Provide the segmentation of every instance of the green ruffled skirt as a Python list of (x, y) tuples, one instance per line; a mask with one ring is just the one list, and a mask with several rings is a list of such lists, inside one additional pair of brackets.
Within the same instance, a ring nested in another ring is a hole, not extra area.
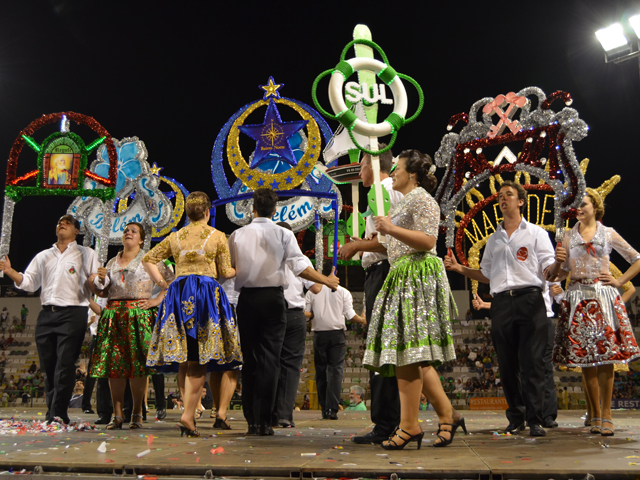
[(427, 363), (435, 366), (456, 359), (450, 317), (450, 306), (455, 309), (450, 288), (442, 260), (434, 255), (422, 251), (402, 257), (392, 265), (388, 275), (376, 299), (368, 331), (367, 340), (363, 363), (366, 368), (376, 371), (385, 376), (395, 376), (395, 367), (421, 363)]
[(102, 312), (99, 322), (92, 356), (90, 376), (101, 378), (129, 378), (142, 377), (155, 373), (146, 366), (147, 354), (153, 326), (157, 313), (157, 307), (146, 310), (140, 308), (138, 304), (139, 300), (110, 300)]

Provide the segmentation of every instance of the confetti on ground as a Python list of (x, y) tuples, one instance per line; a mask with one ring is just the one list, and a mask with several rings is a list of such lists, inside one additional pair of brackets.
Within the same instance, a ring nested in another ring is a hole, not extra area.
[(137, 454), (137, 458), (143, 457), (144, 456), (150, 453), (152, 451), (149, 449), (146, 450), (141, 452)]
[(0, 420), (0, 435), (16, 434), (20, 435), (29, 434), (49, 434), (49, 435), (79, 431), (93, 431), (96, 427), (86, 422), (73, 422), (68, 425), (55, 422), (49, 424), (44, 420), (21, 420), (13, 417), (8, 419)]
[(106, 444), (107, 446), (107, 442), (102, 442), (98, 448), (97, 449), (98, 452), (102, 453), (106, 453), (107, 449)]

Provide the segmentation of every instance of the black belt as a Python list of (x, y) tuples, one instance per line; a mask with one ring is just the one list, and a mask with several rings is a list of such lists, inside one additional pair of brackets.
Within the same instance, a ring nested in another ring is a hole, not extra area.
[(522, 295), (535, 292), (540, 292), (542, 291), (540, 287), (525, 287), (521, 288), (509, 290), (501, 292), (495, 294), (496, 297), (509, 296), (513, 297)]
[(288, 311), (303, 311), (303, 308), (301, 307), (296, 307), (292, 308), (288, 308)]
[(371, 265), (365, 269), (365, 272), (368, 272), (379, 266), (383, 265), (385, 262), (388, 263), (388, 260), (384, 259), (382, 260), (377, 262)]
[(64, 310), (70, 308), (77, 308), (80, 306), (64, 306), (46, 305), (42, 305), (42, 309), (45, 311), (56, 312)]

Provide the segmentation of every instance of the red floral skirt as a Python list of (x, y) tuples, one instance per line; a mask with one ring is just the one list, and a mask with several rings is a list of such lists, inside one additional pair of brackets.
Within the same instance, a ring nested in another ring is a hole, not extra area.
[(640, 353), (626, 310), (617, 289), (596, 280), (585, 280), (573, 281), (567, 290), (560, 307), (560, 315), (557, 326), (553, 354), (553, 363), (569, 367), (590, 367), (605, 364), (625, 364), (639, 357)]

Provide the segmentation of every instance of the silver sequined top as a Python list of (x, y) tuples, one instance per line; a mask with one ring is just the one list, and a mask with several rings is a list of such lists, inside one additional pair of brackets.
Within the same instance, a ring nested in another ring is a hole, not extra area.
[[(394, 207), (389, 211), (389, 215), (393, 224), (406, 229), (424, 232), (427, 235), (437, 237), (438, 233), (440, 214), (440, 209), (437, 203), (429, 193), (421, 187), (417, 187), (409, 193)], [(388, 246), (387, 250), (390, 264), (394, 263), (400, 258), (406, 255), (418, 252), (419, 251), (403, 243), (389, 235), (388, 238)], [(427, 253), (436, 254), (436, 246)]]
[[(108, 276), (110, 281), (108, 293), (108, 299), (149, 299), (153, 297), (153, 293), (154, 283), (146, 272), (141, 264), (142, 259), (146, 252), (141, 250), (123, 269), (118, 262), (122, 254), (119, 253), (108, 262), (106, 266)], [(157, 266), (164, 279), (169, 283), (174, 279), (174, 273), (162, 262), (158, 262)]]
[(609, 273), (609, 258), (610, 254), (613, 248), (627, 261), (631, 264), (640, 259), (640, 254), (623, 239), (613, 228), (604, 226), (598, 221), (596, 232), (590, 242), (585, 242), (579, 232), (579, 221), (563, 239), (563, 246), (567, 252), (567, 259), (562, 265), (562, 270), (571, 272), (571, 278), (575, 280), (582, 279), (594, 279), (603, 273)]

